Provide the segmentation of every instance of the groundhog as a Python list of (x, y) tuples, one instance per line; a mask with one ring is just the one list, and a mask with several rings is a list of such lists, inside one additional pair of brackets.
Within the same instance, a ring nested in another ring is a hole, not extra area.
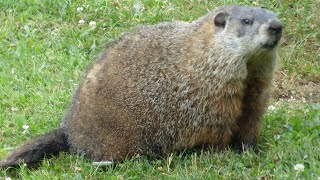
[(89, 69), (75, 92), (69, 109), (59, 128), (25, 144), (10, 154), (0, 162), (0, 167), (4, 168), (18, 165), (21, 161), (31, 166), (45, 157), (57, 155), (60, 151), (82, 153), (96, 161), (105, 161), (120, 162), (126, 158), (136, 155), (159, 156), (197, 146), (209, 147), (218, 150), (228, 146), (233, 146), (242, 149), (254, 146), (258, 138), (262, 116), (265, 111), (277, 59), (277, 49), (282, 32), (282, 25), (274, 13), (259, 7), (237, 6), (220, 7), (201, 18), (192, 22), (170, 22), (138, 27), (109, 44), (96, 62)]

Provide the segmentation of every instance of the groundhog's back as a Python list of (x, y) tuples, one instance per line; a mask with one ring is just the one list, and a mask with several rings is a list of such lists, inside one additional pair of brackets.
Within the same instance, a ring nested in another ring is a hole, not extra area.
[(178, 130), (183, 123), (178, 123), (185, 111), (179, 101), (189, 98), (191, 94), (184, 94), (188, 85), (192, 80), (192, 73), (188, 64), (195, 59), (201, 62), (201, 57), (205, 58), (205, 51), (209, 44), (213, 29), (213, 25), (209, 23), (203, 23), (196, 28), (194, 23), (174, 22), (152, 26), (140, 27), (133, 32), (124, 35), (109, 45), (96, 63), (90, 68), (78, 89), (69, 112), (64, 123), (67, 128), (70, 143), (76, 151), (80, 150), (90, 155), (96, 160), (107, 159), (115, 159), (129, 155), (133, 152), (154, 155), (173, 150), (173, 142), (177, 142)]

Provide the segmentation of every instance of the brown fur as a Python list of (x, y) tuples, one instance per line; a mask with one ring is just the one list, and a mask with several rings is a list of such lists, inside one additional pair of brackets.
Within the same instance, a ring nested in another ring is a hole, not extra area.
[[(166, 154), (176, 150), (181, 150), (198, 146), (208, 145), (217, 149), (222, 149), (231, 143), (239, 147), (255, 145), (258, 137), (261, 119), (268, 99), (275, 65), (277, 44), (281, 35), (281, 24), (273, 13), (262, 9), (243, 6), (228, 6), (222, 7), (191, 23), (181, 22), (164, 23), (152, 26), (142, 26), (137, 28), (131, 33), (127, 33), (109, 45), (95, 64), (93, 64), (80, 84), (74, 96), (69, 110), (60, 128), (67, 137), (67, 141), (70, 147), (70, 151), (84, 153), (96, 161), (122, 161), (125, 157), (137, 154), (142, 154), (154, 156)], [(242, 18), (250, 16), (256, 22), (252, 25), (243, 24)], [(19, 150), (6, 158), (7, 161), (19, 154)], [(22, 148), (26, 151), (36, 147)], [(1, 167), (6, 167), (15, 163), (5, 164)], [(28, 158), (20, 158), (26, 161)]]
[(6, 168), (12, 166), (16, 166), (21, 162), (27, 162), (29, 166), (30, 165), (33, 165), (39, 161), (39, 158), (49, 157), (53, 155), (58, 155), (60, 151), (67, 151), (69, 150), (69, 146), (67, 143), (67, 138), (64, 132), (64, 130), (60, 129), (58, 129), (53, 131), (35, 139), (25, 144), (5, 158), (7, 159), (0, 162), (0, 168)]

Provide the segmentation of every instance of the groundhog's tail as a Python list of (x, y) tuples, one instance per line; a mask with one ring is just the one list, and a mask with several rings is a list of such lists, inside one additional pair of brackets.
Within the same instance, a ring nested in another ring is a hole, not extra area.
[(67, 139), (67, 137), (64, 130), (60, 128), (55, 130), (37, 138), (34, 140), (28, 142), (17, 149), (7, 156), (4, 160), (0, 161), (0, 169), (5, 169), (5, 168), (17, 166), (20, 162), (22, 162), (28, 165), (32, 165), (38, 162), (44, 158), (45, 157), (49, 157), (53, 155), (57, 155), (59, 152), (64, 151), (69, 151), (69, 147)]

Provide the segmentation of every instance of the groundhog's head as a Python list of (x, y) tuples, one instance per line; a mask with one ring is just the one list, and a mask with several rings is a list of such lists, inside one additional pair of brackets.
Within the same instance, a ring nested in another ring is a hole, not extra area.
[(245, 55), (258, 53), (259, 52), (274, 52), (278, 44), (282, 34), (282, 23), (278, 20), (276, 15), (272, 12), (259, 7), (237, 6), (226, 6), (217, 9), (213, 12), (214, 14), (215, 34), (216, 34), (215, 38), (218, 38), (218, 42), (226, 44), (228, 48), (231, 48), (237, 52), (245, 53)]

